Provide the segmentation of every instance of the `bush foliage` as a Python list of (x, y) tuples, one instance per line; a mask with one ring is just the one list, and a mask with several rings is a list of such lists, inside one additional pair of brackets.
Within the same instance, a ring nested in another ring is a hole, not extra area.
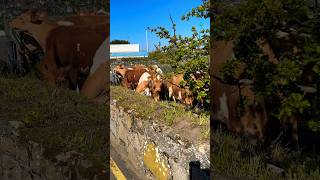
[[(209, 108), (209, 75), (208, 71), (209, 59), (209, 54), (208, 52), (210, 36), (209, 33), (209, 29), (201, 29), (199, 30), (194, 27), (191, 28), (192, 35), (190, 37), (186, 36), (178, 35), (176, 32), (176, 24), (170, 15), (170, 19), (172, 23), (171, 31), (165, 28), (160, 26), (155, 28), (147, 28), (152, 32), (156, 34), (160, 39), (165, 39), (168, 41), (168, 45), (161, 46), (161, 44), (156, 45), (156, 50), (150, 53), (150, 58), (157, 59), (160, 63), (170, 64), (177, 69), (175, 73), (183, 73), (185, 74), (184, 78), (186, 82), (185, 85), (189, 87), (196, 96), (197, 99), (204, 108)], [(200, 5), (181, 17), (182, 20), (187, 21), (192, 17), (207, 18), (208, 14), (207, 10), (209, 5), (208, 1), (203, 1), (201, 5)], [(192, 78), (196, 73), (201, 74), (200, 78)]]
[[(294, 116), (306, 121), (313, 121), (309, 125), (314, 130), (319, 131), (319, 100), (319, 85), (320, 45), (320, 38), (319, 34), (320, 22), (320, 11), (315, 8), (309, 7), (306, 1), (290, 0), (248, 0), (237, 4), (224, 1), (212, 1), (210, 9), (212, 15), (211, 19), (212, 31), (211, 35), (213, 40), (235, 40), (235, 58), (228, 61), (224, 66), (222, 71), (224, 79), (228, 82), (237, 80), (234, 76), (235, 69), (237, 64), (245, 64), (245, 69), (243, 75), (243, 79), (248, 79), (253, 81), (253, 90), (258, 96), (263, 96), (270, 105), (271, 110), (270, 115), (283, 121)], [(261, 39), (269, 43), (277, 59), (277, 63), (269, 61), (268, 55), (264, 54), (258, 43)]]
[(119, 40), (115, 39), (117, 40), (113, 40), (109, 43), (112, 44), (130, 44), (130, 42), (126, 40)]

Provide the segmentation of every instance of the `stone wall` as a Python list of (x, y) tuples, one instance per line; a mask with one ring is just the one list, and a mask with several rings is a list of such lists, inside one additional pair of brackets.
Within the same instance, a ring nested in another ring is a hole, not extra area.
[(194, 143), (187, 140), (183, 137), (173, 131), (171, 127), (168, 127), (160, 123), (141, 119), (136, 116), (134, 111), (126, 111), (121, 107), (117, 107), (116, 100), (112, 100), (110, 107), (111, 118), (110, 123), (110, 133), (111, 145), (124, 153), (122, 158), (127, 159), (138, 172), (137, 173), (145, 176), (144, 179), (149, 179), (169, 177), (169, 179), (178, 179), (180, 180), (189, 179), (189, 163), (193, 161), (200, 161), (201, 165), (201, 169), (209, 169), (210, 164), (209, 159), (209, 153), (210, 149), (209, 142)]
[(21, 122), (15, 121), (6, 121), (0, 120), (0, 180), (7, 180), (11, 179), (18, 180), (53, 180), (76, 179), (106, 179), (108, 173), (104, 171), (98, 172), (98, 168), (81, 154), (74, 151), (63, 153), (56, 155), (54, 159), (48, 160), (43, 154), (44, 150), (40, 144), (31, 141), (27, 142), (21, 141), (17, 128), (23, 125)]

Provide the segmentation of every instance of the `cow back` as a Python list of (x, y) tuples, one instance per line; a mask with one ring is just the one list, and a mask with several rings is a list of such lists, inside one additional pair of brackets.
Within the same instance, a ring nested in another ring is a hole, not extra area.
[(136, 89), (137, 86), (140, 78), (143, 73), (147, 71), (145, 68), (138, 68), (134, 69), (130, 69), (126, 71), (124, 77), (122, 81), (122, 85), (127, 88), (132, 90)]
[[(263, 99), (258, 99), (253, 92), (250, 87), (241, 87), (234, 85), (225, 84), (221, 81), (221, 77), (220, 70), (225, 62), (233, 57), (233, 48), (234, 46), (232, 41), (227, 42), (215, 42), (214, 47), (211, 52), (210, 71), (211, 75), (210, 84), (211, 84), (210, 89), (211, 117), (211, 122), (217, 121), (221, 122), (227, 125), (228, 129), (234, 132), (238, 133), (243, 132), (246, 134), (260, 138), (262, 138), (265, 131), (267, 120), (266, 110), (264, 104)], [(241, 95), (245, 96), (249, 102), (244, 106), (242, 111), (240, 111), (239, 107), (241, 104), (240, 97)], [(240, 77), (241, 72), (237, 75)]]
[(106, 23), (110, 21), (109, 20), (108, 16), (102, 15), (88, 15), (84, 16), (71, 16), (63, 18), (64, 21), (69, 21), (73, 23), (77, 26), (86, 26), (96, 24)]
[(93, 57), (95, 53), (98, 48), (106, 38), (108, 34), (106, 24), (99, 24), (85, 27), (73, 26), (61, 26), (51, 31), (47, 39), (46, 50), (46, 54), (44, 60), (44, 64), (54, 64), (58, 67), (62, 67), (71, 66), (72, 68), (67, 74), (74, 85), (76, 84), (78, 79), (78, 74), (81, 69), (87, 69), (91, 67), (93, 63)]

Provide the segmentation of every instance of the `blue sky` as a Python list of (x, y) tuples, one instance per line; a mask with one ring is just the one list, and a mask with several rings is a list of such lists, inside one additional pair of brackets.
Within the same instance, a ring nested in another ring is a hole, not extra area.
[[(140, 44), (140, 50), (146, 50), (146, 27), (152, 27), (162, 26), (170, 30), (172, 25), (169, 18), (170, 14), (177, 25), (177, 34), (180, 34), (184, 36), (191, 34), (191, 27), (196, 25), (197, 29), (205, 28), (209, 28), (210, 23), (208, 19), (191, 18), (189, 21), (182, 21), (180, 16), (184, 15), (194, 7), (201, 4), (202, 0), (110, 0), (110, 12), (111, 30), (110, 32), (111, 40), (117, 39), (128, 40), (132, 43), (136, 43)], [(160, 40), (154, 33), (148, 32), (149, 51), (155, 49), (153, 44), (157, 44)], [(165, 43), (161, 40), (161, 44)]]

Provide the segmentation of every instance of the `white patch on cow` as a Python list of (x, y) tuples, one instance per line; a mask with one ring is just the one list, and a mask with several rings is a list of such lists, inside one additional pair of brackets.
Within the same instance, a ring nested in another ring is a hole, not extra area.
[(158, 80), (162, 79), (161, 78), (160, 74), (159, 76), (158, 74), (156, 78), (158, 79), (156, 80)]
[(80, 93), (79, 86), (77, 84), (76, 92), (79, 93)]
[(171, 85), (168, 89), (169, 93), (169, 98), (171, 98), (173, 93), (173, 89)]
[(235, 55), (233, 51), (231, 57), (233, 59), (235, 59)]
[(151, 96), (151, 92), (149, 88), (147, 88), (144, 90), (144, 94), (147, 96)]
[(182, 100), (182, 95), (180, 90), (179, 92), (178, 95), (179, 93), (178, 99), (181, 100)]
[(139, 79), (138, 85), (140, 85), (142, 82), (147, 81), (149, 80), (147, 79), (151, 76), (148, 72), (144, 72)]
[(63, 21), (61, 20), (56, 23), (60, 26), (74, 26), (74, 23), (69, 21)]
[(220, 106), (220, 110), (219, 114), (221, 115), (228, 120), (229, 118), (229, 113), (227, 103), (227, 97), (225, 91), (222, 96), (222, 97), (219, 98)]
[(133, 70), (133, 68), (126, 68), (129, 70)]
[(77, 51), (80, 52), (80, 43), (75, 44), (77, 45)]
[(107, 50), (108, 48), (108, 44), (110, 40), (109, 37), (107, 39), (103, 41), (103, 42), (98, 49), (97, 49), (95, 54), (93, 58), (93, 63), (90, 69), (90, 75), (93, 74), (100, 65), (101, 64), (105, 62), (110, 58), (109, 51)]
[(159, 68), (157, 68), (156, 71), (158, 74), (163, 75), (163, 71)]

